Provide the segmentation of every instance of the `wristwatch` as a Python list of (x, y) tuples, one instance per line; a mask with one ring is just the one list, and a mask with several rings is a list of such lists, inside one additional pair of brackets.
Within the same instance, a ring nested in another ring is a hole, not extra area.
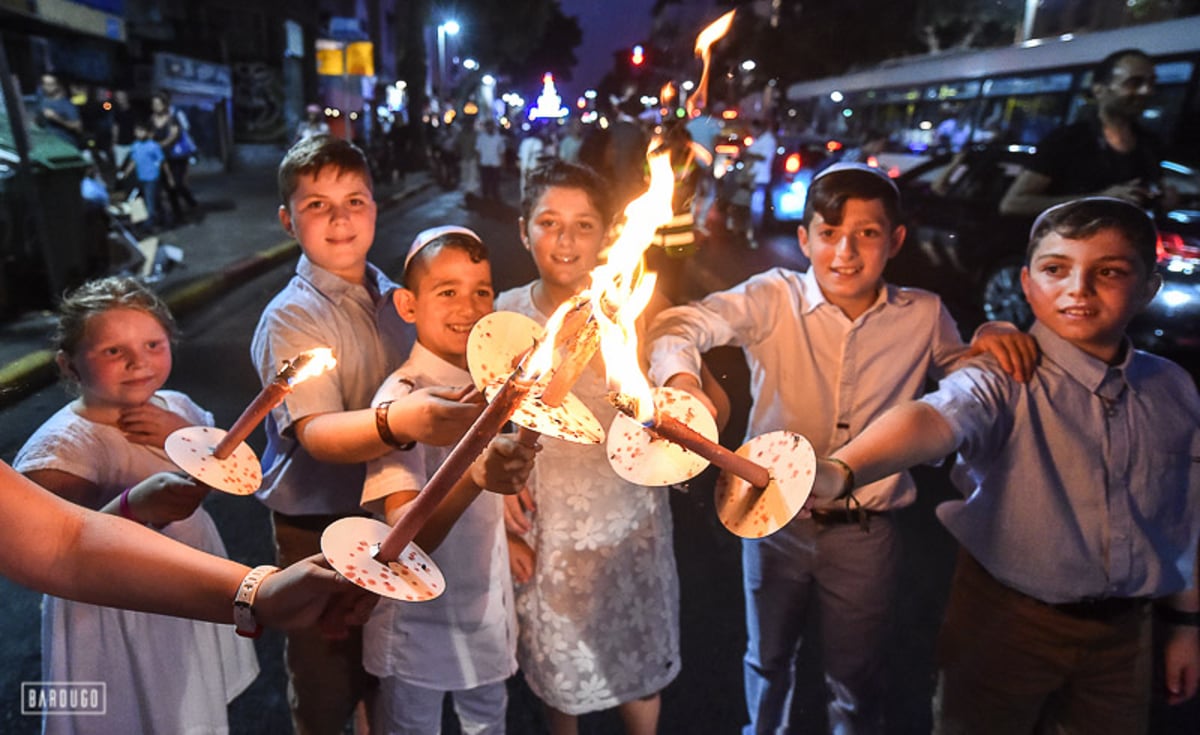
[(278, 567), (270, 565), (263, 565), (254, 568), (246, 575), (239, 586), (233, 603), (235, 628), (238, 635), (249, 638), (257, 638), (261, 636), (263, 629), (254, 617), (253, 606), (260, 584), (270, 575), (279, 571)]

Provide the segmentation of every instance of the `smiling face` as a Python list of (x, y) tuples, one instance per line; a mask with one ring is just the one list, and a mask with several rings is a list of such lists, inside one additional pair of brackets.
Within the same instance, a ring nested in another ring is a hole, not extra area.
[(362, 283), (365, 272), (368, 252), (374, 240), (377, 209), (370, 187), (359, 173), (326, 166), (314, 174), (298, 175), (295, 189), (288, 201), (279, 211), (280, 222), (286, 232), (296, 238), (306, 256), (315, 264), (352, 283)]
[(1029, 266), (1022, 269), (1022, 286), (1035, 316), (1057, 334), (1089, 354), (1110, 363), (1118, 357), (1128, 323), (1153, 297), (1162, 281), (1157, 274), (1148, 274), (1134, 249), (1117, 229), (1105, 228), (1084, 239), (1071, 239), (1054, 232), (1045, 235), (1032, 254)]
[(99, 412), (129, 408), (145, 404), (166, 381), (173, 365), (168, 332), (156, 317), (145, 311), (127, 308), (114, 308), (92, 316), (88, 321), (84, 335), (70, 355), (60, 351), (58, 361), (62, 372), (79, 380), (82, 404), (89, 410)]
[(522, 241), (534, 259), (544, 291), (555, 306), (588, 286), (590, 272), (600, 263), (600, 255), (606, 244), (607, 233), (603, 217), (584, 189), (554, 186), (548, 188), (531, 208), (529, 217), (520, 219)]
[(444, 247), (426, 259), (412, 290), (405, 288), (396, 290), (394, 297), (397, 311), (402, 318), (415, 325), (418, 341), (427, 349), (448, 362), (466, 370), (466, 349), (470, 330), (480, 318), (493, 311), (493, 292), (490, 265), (486, 259), (474, 263), (468, 253), (455, 247)]
[(870, 307), (878, 297), (883, 271), (889, 259), (899, 251), (905, 237), (905, 227), (892, 225), (881, 200), (850, 198), (845, 201), (840, 224), (830, 224), (819, 212), (815, 212), (809, 225), (797, 230), (801, 249), (810, 262), (816, 279), (826, 299), (845, 313), (848, 318), (855, 319)]
[(1092, 91), (1102, 115), (1129, 120), (1137, 119), (1146, 110), (1156, 90), (1156, 79), (1155, 68), (1151, 61), (1139, 55), (1131, 54), (1122, 57), (1113, 65), (1111, 77), (1106, 82), (1094, 84)]

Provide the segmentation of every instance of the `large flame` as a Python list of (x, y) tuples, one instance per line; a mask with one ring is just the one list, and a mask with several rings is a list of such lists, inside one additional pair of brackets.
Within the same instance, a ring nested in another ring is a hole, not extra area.
[[(649, 155), (650, 183), (648, 191), (627, 205), (625, 226), (611, 249), (607, 262), (593, 273), (593, 310), (599, 325), (600, 342), (610, 389), (625, 396), (634, 405), (639, 421), (653, 416), (653, 402), (650, 387), (641, 370), (638, 355), (636, 320), (652, 296), (656, 276), (643, 272), (642, 256), (653, 240), (656, 230), (671, 220), (672, 212), (671, 203), (675, 180), (668, 153), (663, 150)], [(657, 140), (650, 150), (660, 150)]]
[(708, 26), (697, 36), (695, 47), (695, 54), (701, 58), (703, 63), (703, 69), (701, 79), (694, 94), (688, 99), (687, 108), (691, 117), (707, 105), (707, 96), (711, 57), (711, 46), (728, 32), (735, 14), (736, 10), (730, 10)]

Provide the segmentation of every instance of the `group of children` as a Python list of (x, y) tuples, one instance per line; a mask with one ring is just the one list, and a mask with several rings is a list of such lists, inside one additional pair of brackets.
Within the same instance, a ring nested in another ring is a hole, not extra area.
[[(883, 268), (904, 242), (898, 190), (887, 177), (863, 165), (825, 169), (813, 182), (798, 239), (812, 266), (804, 274), (776, 268), (694, 304), (666, 309), (648, 327), (650, 378), (694, 393), (716, 412), (722, 398), (702, 369), (701, 353), (717, 345), (740, 345), (747, 356), (754, 396), (747, 435), (788, 428), (809, 438), (821, 459), (810, 508), (774, 536), (743, 543), (748, 643), (744, 664), (749, 734), (786, 729), (795, 655), (808, 610), (820, 613), (831, 731), (878, 732), (883, 727), (884, 649), (900, 551), (890, 512), (913, 502), (916, 490), (905, 468), (960, 450), (976, 485), (940, 515), (964, 547), (939, 648), (940, 684), (934, 718), (943, 732), (1144, 731), (1149, 693), (1147, 612), (1153, 597), (1171, 620), (1166, 677), (1172, 701), (1193, 696), (1200, 673), (1195, 572), (1200, 518), (1200, 399), (1186, 372), (1129, 347), (1123, 327), (1154, 293), (1154, 227), (1143, 212), (1117, 200), (1089, 199), (1049, 211), (1033, 230), (1025, 282), (1038, 322), (1028, 335), (1006, 325), (985, 325), (967, 347), (937, 296), (883, 283)], [(544, 705), (552, 733), (573, 733), (582, 713), (616, 707), (629, 734), (656, 731), (660, 692), (680, 671), (678, 589), (666, 488), (634, 487), (614, 475), (603, 449), (542, 438), (538, 448), (497, 436), (417, 536), (448, 577), (444, 597), (423, 604), (381, 601), (361, 634), (332, 642), (313, 629), (288, 634), (289, 703), (298, 733), (340, 732), (361, 705), (379, 732), (437, 733), (448, 692), (465, 732), (504, 732), (507, 680), (518, 668)], [(495, 296), (485, 243), (465, 227), (436, 228), (415, 238), (398, 285), (368, 262), (376, 213), (366, 161), (354, 145), (316, 135), (296, 143), (280, 165), (280, 221), (304, 251), (294, 277), (263, 312), (250, 351), (265, 383), (285, 360), (313, 347), (332, 347), (338, 367), (298, 385), (268, 418), (262, 500), (270, 509), (280, 564), (318, 554), (321, 531), (336, 518), (371, 512), (393, 524), (484, 405), (466, 370), (466, 339), (475, 322), (497, 307), (545, 321), (557, 306), (586, 287), (608, 241), (615, 214), (606, 182), (584, 166), (556, 161), (530, 175), (519, 233), (538, 269), (537, 280)], [(135, 485), (168, 465), (161, 444), (171, 429), (213, 419), (181, 394), (161, 390), (170, 369), (171, 316), (136, 283), (108, 280), (84, 288), (65, 301), (58, 363), (81, 395), (46, 423), (17, 457), (16, 468), (68, 499), (161, 528), (195, 546), (223, 552), (197, 489)], [(130, 672), (119, 721), (126, 732), (220, 731), (225, 705), (256, 673), (252, 653), (220, 631), (168, 632), (169, 618), (133, 623), (114, 611), (52, 601), (44, 619), (46, 680), (107, 679), (113, 670)], [(599, 357), (573, 389), (603, 423), (613, 415)], [(944, 379), (941, 390), (919, 402), (927, 379)], [(192, 686), (165, 696), (185, 671)]]

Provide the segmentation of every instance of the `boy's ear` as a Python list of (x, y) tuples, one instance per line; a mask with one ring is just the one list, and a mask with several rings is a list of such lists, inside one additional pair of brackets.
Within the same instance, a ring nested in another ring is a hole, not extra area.
[(529, 251), (531, 246), (528, 238), (525, 218), (522, 216), (518, 219), (519, 234), (522, 244), (527, 251)]
[(905, 241), (907, 230), (904, 225), (897, 225), (892, 231), (892, 244), (889, 250), (888, 255), (889, 259), (896, 256), (902, 247)]
[(415, 305), (416, 297), (414, 293), (406, 288), (398, 288), (393, 291), (393, 303), (398, 315), (405, 321), (409, 323), (415, 323)]
[(1163, 280), (1160, 273), (1154, 271), (1146, 280), (1144, 287), (1143, 300), (1139, 310), (1144, 309), (1155, 297), (1163, 284)]
[(286, 205), (280, 205), (278, 212), (279, 220), (282, 228), (289, 236), (296, 237), (292, 226), (292, 219), (289, 211)]
[(797, 235), (799, 246), (803, 254), (811, 261), (811, 256), (809, 251), (808, 234), (805, 224), (800, 224), (797, 229)]

